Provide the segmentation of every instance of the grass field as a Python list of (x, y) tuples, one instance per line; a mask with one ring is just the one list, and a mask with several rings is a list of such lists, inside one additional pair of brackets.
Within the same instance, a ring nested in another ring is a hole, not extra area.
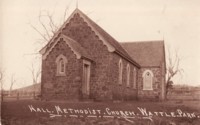
[[(136, 101), (130, 102), (120, 102), (116, 103), (108, 102), (50, 102), (30, 100), (20, 100), (16, 101), (6, 101), (2, 103), (1, 108), (2, 124), (5, 125), (149, 125), (171, 125), (169, 124), (176, 125), (199, 125), (200, 121), (200, 101), (177, 101), (155, 102), (145, 102), (147, 101), (141, 102)], [(47, 108), (51, 112), (55, 111), (59, 112), (55, 108), (55, 106), (59, 106), (61, 110), (62, 109), (82, 109), (98, 110), (103, 111), (98, 116), (96, 112), (96, 114), (89, 117), (89, 115), (78, 115), (75, 117), (71, 117), (75, 115), (67, 115), (63, 113), (64, 111), (59, 111), (65, 115), (57, 117), (50, 117), (50, 114), (46, 110)], [(180, 109), (182, 112), (193, 113), (197, 116), (199, 115), (199, 117), (194, 117), (190, 118), (189, 116), (175, 117), (170, 117), (158, 115), (158, 116), (153, 113), (157, 112), (165, 112), (169, 113), (174, 112), (176, 113), (177, 109)], [(135, 114), (135, 118), (132, 118), (121, 116), (113, 111), (120, 111), (124, 112), (129, 111), (134, 111), (136, 115)], [(152, 120), (148, 119), (145, 119), (145, 113), (140, 111), (139, 108), (145, 109), (147, 113), (152, 112)], [(30, 106), (34, 107), (34, 110), (30, 110)], [(109, 113), (107, 110), (104, 109), (109, 109)], [(44, 109), (45, 111), (41, 111)], [(108, 116), (110, 117), (103, 117)]]

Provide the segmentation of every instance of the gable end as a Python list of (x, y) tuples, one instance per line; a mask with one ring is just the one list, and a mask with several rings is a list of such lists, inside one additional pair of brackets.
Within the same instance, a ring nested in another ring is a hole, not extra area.
[(58, 41), (62, 40), (66, 42), (65, 43), (69, 46), (72, 51), (76, 56), (77, 59), (80, 59), (82, 57), (88, 58), (88, 59), (92, 60), (88, 53), (77, 43), (77, 42), (70, 38), (62, 34), (60, 36), (47, 51), (43, 54), (42, 59), (45, 60), (49, 54), (53, 49), (58, 42)]
[(47, 45), (40, 50), (40, 53), (43, 54), (46, 52), (48, 47), (52, 45), (52, 41), (53, 43), (54, 41), (59, 35), (60, 34), (61, 34), (63, 30), (70, 21), (74, 16), (75, 14), (79, 14), (81, 18), (83, 18), (85, 22), (86, 22), (89, 27), (91, 27), (91, 28), (103, 43), (107, 48), (109, 52), (114, 52), (115, 50), (115, 48), (104, 39), (101, 35), (90, 23), (86, 18), (87, 17), (83, 16), (84, 14), (79, 10), (77, 8), (65, 22), (58, 31), (49, 42)]

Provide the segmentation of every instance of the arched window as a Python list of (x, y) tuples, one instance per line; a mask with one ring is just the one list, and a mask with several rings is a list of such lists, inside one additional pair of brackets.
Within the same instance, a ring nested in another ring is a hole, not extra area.
[(148, 70), (146, 70), (145, 72), (144, 70), (143, 77), (143, 90), (153, 90), (153, 76), (154, 78), (152, 71)]
[(120, 86), (122, 83), (122, 79), (123, 67), (122, 60), (120, 58), (119, 63), (119, 82)]
[(60, 55), (56, 58), (57, 70), (57, 74), (55, 75), (65, 75), (66, 70), (65, 72), (66, 69), (66, 66), (67, 60), (65, 56), (61, 55)]
[(60, 58), (59, 63), (59, 72), (61, 73), (65, 73), (65, 63), (63, 58)]
[(133, 88), (137, 88), (136, 87), (137, 74), (136, 68), (134, 68), (133, 73)]
[(130, 85), (130, 66), (131, 65), (127, 64), (127, 87), (131, 86)]

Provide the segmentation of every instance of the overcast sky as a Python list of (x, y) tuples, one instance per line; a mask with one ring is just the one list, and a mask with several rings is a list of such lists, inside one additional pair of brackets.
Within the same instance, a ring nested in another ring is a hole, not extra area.
[[(94, 21), (104, 29), (117, 40), (121, 42), (126, 41), (164, 40), (166, 45), (172, 49), (177, 49), (182, 59), (181, 66), (184, 70), (183, 76), (175, 79), (175, 83), (181, 84), (200, 85), (200, 25), (200, 0), (79, 0), (77, 7), (90, 17)], [(68, 17), (76, 7), (76, 0), (4, 0), (0, 0), (0, 39), (1, 43), (0, 49), (1, 57), (0, 64), (6, 72), (5, 83), (5, 88), (7, 88), (11, 85), (9, 81), (11, 74), (15, 74), (17, 81), (13, 87), (16, 88), (32, 84), (31, 78), (31, 74), (28, 67), (31, 66), (32, 57), (31, 53), (35, 53), (39, 46), (35, 43), (41, 37), (30, 27), (30, 23), (38, 27), (38, 16), (40, 11), (47, 11), (54, 14), (54, 18), (57, 23), (61, 22), (65, 8), (69, 5)], [(3, 64), (2, 61), (2, 56), (3, 58)]]

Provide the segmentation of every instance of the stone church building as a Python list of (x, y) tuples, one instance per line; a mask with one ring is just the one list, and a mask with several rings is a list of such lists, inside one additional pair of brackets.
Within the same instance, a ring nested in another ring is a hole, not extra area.
[(42, 48), (40, 52), (42, 55), (42, 65), (41, 90), (42, 98), (46, 100), (91, 100), (98, 101), (127, 100), (145, 99), (152, 100), (165, 100), (165, 72), (166, 70), (164, 41), (156, 41), (134, 42), (120, 43), (111, 36), (82, 12), (77, 8), (66, 21), (46, 46)]

